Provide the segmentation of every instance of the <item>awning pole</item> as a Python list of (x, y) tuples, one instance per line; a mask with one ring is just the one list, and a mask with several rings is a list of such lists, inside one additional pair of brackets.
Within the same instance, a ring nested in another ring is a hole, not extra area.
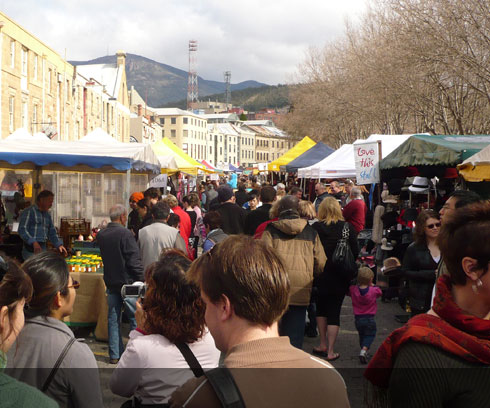
[(130, 190), (131, 173), (131, 169), (128, 169), (126, 173), (126, 183), (125, 190), (123, 195), (124, 205), (126, 209), (126, 214), (129, 215), (129, 209), (130, 211), (129, 202), (129, 198), (131, 193)]

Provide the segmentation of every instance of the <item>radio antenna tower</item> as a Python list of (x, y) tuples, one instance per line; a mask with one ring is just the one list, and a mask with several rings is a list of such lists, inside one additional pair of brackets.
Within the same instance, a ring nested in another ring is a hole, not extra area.
[(228, 111), (228, 105), (231, 104), (231, 71), (226, 71), (225, 73), (224, 71), (225, 89), (225, 98), (226, 108)]
[(192, 103), (198, 100), (198, 89), (197, 66), (197, 57), (196, 57), (198, 46), (198, 40), (189, 40), (189, 66), (188, 79), (187, 102), (187, 109), (192, 109)]

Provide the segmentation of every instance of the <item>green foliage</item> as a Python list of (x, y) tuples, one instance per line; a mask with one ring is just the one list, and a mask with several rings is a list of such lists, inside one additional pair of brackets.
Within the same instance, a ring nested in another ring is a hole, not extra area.
[(241, 113), (239, 117), (240, 120), (242, 121), (246, 121), (247, 119), (247, 115), (245, 113)]

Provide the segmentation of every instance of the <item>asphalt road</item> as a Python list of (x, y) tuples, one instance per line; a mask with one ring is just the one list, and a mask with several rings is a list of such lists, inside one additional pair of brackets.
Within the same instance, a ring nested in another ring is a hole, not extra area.
[[(350, 298), (346, 297), (341, 312), (341, 328), (334, 350), (340, 354), (340, 358), (331, 363), (339, 371), (345, 380), (351, 405), (352, 408), (363, 408), (364, 381), (362, 376), (365, 366), (360, 363), (359, 356), (358, 334), (355, 328), (351, 302)], [(88, 334), (86, 341), (96, 357), (99, 367), (105, 407), (119, 407), (126, 399), (113, 395), (109, 388), (109, 380), (111, 373), (115, 366), (108, 364), (108, 350), (107, 343), (97, 341)], [(394, 315), (403, 312), (395, 301), (383, 303), (378, 299), (378, 313), (376, 317), (377, 327), (377, 335), (369, 354), (373, 355), (381, 343), (393, 330), (402, 325), (394, 320)], [(303, 349), (310, 353), (319, 341), (319, 338), (309, 338), (305, 336)], [(126, 342), (129, 328), (127, 324), (123, 324), (123, 333)], [(79, 332), (77, 337), (88, 333)]]

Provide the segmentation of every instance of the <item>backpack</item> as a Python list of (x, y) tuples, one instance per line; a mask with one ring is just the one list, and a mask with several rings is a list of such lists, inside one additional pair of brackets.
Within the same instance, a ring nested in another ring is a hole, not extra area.
[(347, 221), (343, 226), (342, 233), (342, 237), (337, 243), (336, 247), (332, 256), (332, 262), (335, 268), (339, 270), (341, 274), (345, 277), (345, 280), (350, 281), (357, 277), (358, 268), (348, 241), (349, 237), (349, 229)]

